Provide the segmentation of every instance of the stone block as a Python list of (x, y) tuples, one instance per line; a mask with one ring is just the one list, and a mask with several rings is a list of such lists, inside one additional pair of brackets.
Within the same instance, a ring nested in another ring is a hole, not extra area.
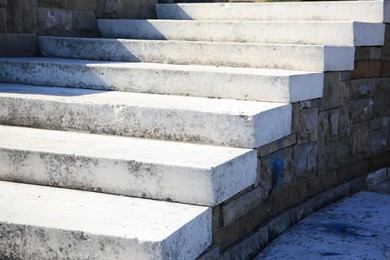
[(390, 75), (390, 60), (385, 60), (381, 62), (381, 76), (384, 77), (389, 77)]
[(290, 217), (289, 212), (286, 212), (272, 219), (266, 226), (268, 230), (268, 238), (272, 240), (273, 239), (282, 233), (290, 227)]
[(29, 33), (36, 32), (36, 28), (37, 24), (36, 19), (36, 4), (37, 4), (36, 0), (13, 0), (8, 2), (8, 32), (19, 33)]
[(378, 83), (377, 87), (377, 91), (374, 100), (375, 100), (374, 107), (374, 113), (375, 117), (377, 117), (390, 116), (389, 102), (390, 98), (390, 93), (389, 89), (390, 83), (390, 78), (381, 78)]
[(261, 173), (257, 181), (261, 188), (262, 198), (266, 198), (270, 193), (282, 188), (283, 187), (292, 183), (294, 177), (293, 174), (293, 162), (292, 155), (293, 147), (288, 147), (267, 156), (261, 159)]
[(389, 116), (387, 117), (375, 118), (369, 122), (369, 131), (373, 131), (377, 130), (384, 129), (384, 128), (389, 130), (390, 124), (390, 118)]
[(340, 114), (338, 110), (336, 109), (331, 111), (330, 112), (330, 122), (331, 136), (337, 136), (338, 134), (339, 122), (340, 118)]
[[(251, 259), (251, 258), (268, 244), (268, 232), (267, 228), (261, 228), (260, 230), (256, 231), (241, 242), (234, 246), (230, 251), (231, 260), (232, 259)], [(213, 258), (216, 259), (218, 258)]]
[(0, 7), (7, 7), (7, 0), (0, 0)]
[(307, 108), (300, 110), (299, 119), (299, 126), (297, 135), (298, 143), (299, 144), (311, 142), (316, 141), (318, 137), (318, 108), (312, 108), (306, 109)]
[(350, 191), (349, 191), (351, 195), (361, 191), (363, 190), (364, 185), (366, 178), (366, 176), (362, 176), (355, 178), (351, 180), (350, 185)]
[(368, 127), (366, 123), (362, 124), (352, 125), (352, 134), (350, 140), (350, 147), (351, 153), (355, 155), (358, 153), (367, 153), (368, 151)]
[(380, 47), (357, 47), (355, 51), (355, 61), (372, 60), (378, 60), (381, 58), (382, 48)]
[(210, 260), (219, 259), (220, 255), (220, 250), (218, 246), (212, 246), (206, 250), (203, 254), (196, 258), (198, 260)]
[(366, 179), (365, 184), (366, 188), (368, 188), (371, 186), (379, 184), (386, 181), (390, 178), (389, 173), (390, 173), (389, 168), (383, 168), (368, 174)]
[(385, 35), (385, 42), (382, 48), (382, 52), (381, 57), (382, 60), (389, 60), (390, 58), (390, 25), (388, 24), (386, 24)]
[(66, 9), (68, 6), (68, 0), (38, 0), (38, 7), (48, 7), (55, 8)]
[(37, 15), (38, 29), (39, 33), (45, 35), (70, 35), (72, 32), (73, 25), (72, 12), (68, 10), (63, 9), (51, 8), (46, 8), (40, 7), (37, 11)]
[(371, 157), (369, 160), (370, 165), (369, 170), (365, 171), (368, 172), (372, 172), (377, 170), (381, 168), (388, 167), (389, 164), (390, 166), (390, 150), (385, 151), (377, 155)]
[(341, 81), (340, 73), (338, 72), (329, 72), (324, 74), (324, 85), (323, 96), (321, 100), (321, 105), (320, 110), (323, 111), (323, 110), (327, 110), (338, 107), (340, 102), (340, 91), (342, 87), (343, 83)]
[(340, 199), (348, 196), (350, 191), (350, 183), (348, 182), (349, 183), (345, 183), (334, 188), (334, 191), (335, 199)]
[(318, 145), (315, 142), (311, 143), (302, 144), (294, 146), (293, 154), (293, 158), (295, 173), (298, 176), (309, 176), (315, 173), (316, 168), (317, 146)]
[(357, 177), (361, 176), (365, 174), (369, 171), (370, 164), (368, 160), (359, 160), (361, 161), (356, 161), (352, 163), (348, 164), (344, 164), (344, 166), (337, 169), (336, 173), (338, 181), (338, 183), (342, 183), (350, 180)]
[(95, 13), (92, 11), (72, 11), (73, 21), (73, 33), (79, 36), (85, 36), (96, 37), (97, 35), (97, 30)]
[(358, 79), (354, 80), (350, 80), (350, 98), (352, 99), (356, 99), (373, 97), (376, 93), (376, 86), (378, 82), (378, 80), (374, 79)]
[(223, 225), (226, 226), (232, 224), (235, 220), (258, 207), (259, 207), (262, 201), (262, 194), (261, 187), (258, 187), (253, 190), (249, 192), (230, 202), (222, 207), (223, 215)]
[(0, 7), (0, 33), (7, 32), (7, 8), (3, 7)]
[(351, 78), (372, 78), (379, 77), (381, 73), (381, 61), (371, 60), (368, 60), (364, 61), (356, 61), (354, 70), (351, 73)]
[(261, 157), (263, 157), (277, 151), (282, 149), (293, 145), (296, 144), (297, 140), (296, 134), (292, 134), (278, 140), (271, 143), (263, 146), (258, 149), (258, 155)]
[(36, 56), (38, 48), (37, 39), (37, 35), (33, 33), (0, 33), (0, 56), (5, 57), (19, 57), (21, 56), (25, 57)]
[(353, 124), (357, 123), (366, 122), (371, 119), (372, 119), (374, 110), (374, 102), (377, 102), (370, 98), (364, 98), (366, 99), (361, 99), (351, 100), (350, 103), (350, 115), (351, 121)]
[(369, 131), (368, 137), (369, 147), (369, 151), (368, 149), (369, 154), (375, 154), (382, 151), (386, 150), (387, 146), (388, 148), (388, 144), (387, 142), (389, 134), (389, 130), (387, 129), (379, 129), (381, 130), (377, 130), (370, 132)]
[(322, 174), (336, 169), (348, 161), (349, 147), (347, 139), (342, 141), (337, 141), (318, 146), (317, 165), (317, 171)]
[(115, 18), (119, 19), (119, 18), (123, 19), (140, 18), (154, 18), (154, 6), (159, 1), (155, 0), (147, 0), (131, 1), (109, 0), (97, 0), (97, 16), (100, 18)]
[[(96, 11), (97, 9), (97, 0), (67, 0), (68, 2), (68, 9), (73, 10), (79, 10), (92, 11)], [(135, 1), (133, 2), (137, 2), (139, 1)], [(123, 2), (125, 2), (124, 0)]]

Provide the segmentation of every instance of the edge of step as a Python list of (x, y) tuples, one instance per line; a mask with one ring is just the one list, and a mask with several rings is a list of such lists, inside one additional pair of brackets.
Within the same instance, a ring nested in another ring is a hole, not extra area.
[(323, 89), (323, 73), (319, 72), (266, 69), (239, 68), (189, 65), (180, 65), (134, 62), (117, 62), (82, 60), (50, 58), (0, 58), (0, 81), (10, 83), (33, 85), (43, 85), (61, 87), (68, 87), (123, 91), (144, 93), (177, 95), (220, 98), (289, 103), (322, 97)]
[(86, 131), (92, 133), (118, 135), (216, 145), (245, 148), (256, 148), (290, 134), (292, 112), (291, 104), (220, 99), (136, 93), (126, 92), (90, 90), (86, 89), (50, 87), (5, 84), (0, 84), (0, 123), (4, 124), (58, 130)]
[(319, 21), (321, 22), (297, 21), (239, 21), (217, 20), (154, 20), (98, 19), (97, 22), (99, 32), (102, 37), (109, 38), (143, 39), (156, 40), (175, 40), (198, 41), (225, 42), (265, 43), (270, 44), (317, 44), (347, 46), (373, 46), (384, 45), (385, 25), (379, 23), (347, 22)]
[(11, 258), (32, 259), (38, 255), (48, 257), (98, 259), (160, 259), (171, 258), (184, 259), (195, 258), (211, 244), (211, 208), (118, 196), (89, 192), (7, 182), (0, 181), (0, 235), (2, 239), (0, 243), (0, 258)]
[(256, 178), (257, 159), (255, 150), (162, 141), (146, 139), (88, 134), (8, 126), (0, 126), (0, 180), (11, 181), (86, 190), (122, 195), (180, 202), (192, 204), (212, 206), (219, 204), (254, 183)]
[[(309, 2), (305, 1), (303, 2), (271, 3), (222, 3), (164, 4), (156, 4), (157, 18), (162, 19), (205, 20), (210, 19), (235, 20), (325, 20), (344, 21), (348, 20), (365, 22), (390, 23), (390, 3), (386, 1), (331, 1)], [(203, 7), (207, 7), (208, 11), (204, 12)]]
[(337, 71), (352, 70), (354, 66), (354, 55), (355, 51), (354, 47), (338, 46), (306, 45), (286, 44), (268, 44), (240, 43), (185, 41), (163, 41), (116, 39), (108, 39), (41, 36), (38, 39), (43, 56), (82, 59), (141, 62), (180, 64), (190, 64), (223, 66), (282, 69), (318, 71)]

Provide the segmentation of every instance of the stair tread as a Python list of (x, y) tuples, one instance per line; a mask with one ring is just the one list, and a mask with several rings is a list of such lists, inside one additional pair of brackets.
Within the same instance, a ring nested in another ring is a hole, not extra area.
[[(350, 20), (368, 22), (383, 22), (388, 23), (390, 20), (390, 4), (386, 1), (381, 0), (377, 1), (331, 1), (303, 2), (271, 3), (198, 3), (156, 4), (157, 17), (161, 19), (194, 19), (205, 20), (209, 19), (232, 20), (236, 19), (249, 20), (288, 20), (323, 20), (346, 21)], [(207, 8), (207, 12), (203, 11)]]
[(385, 24), (376, 23), (370, 23), (346, 21), (247, 21), (221, 20), (148, 20), (104, 19), (98, 19), (98, 28), (101, 36), (111, 38), (149, 39), (158, 40), (181, 40), (198, 41), (235, 42), (270, 43), (299, 44), (320, 44), (354, 46), (371, 46), (382, 45), (384, 41)]
[(215, 167), (250, 151), (246, 149), (204, 145), (139, 138), (113, 136), (51, 130), (38, 129), (21, 127), (7, 126), (2, 125), (0, 128), (1, 149), (8, 148), (22, 150), (28, 150), (41, 151), (51, 153), (60, 153), (92, 157), (126, 160), (130, 160), (147, 163), (152, 163), (164, 165), (182, 166), (203, 169), (207, 169)]
[(0, 62), (20, 62), (43, 63), (70, 64), (90, 66), (113, 67), (144, 69), (149, 69), (170, 70), (174, 71), (178, 70), (182, 71), (204, 71), (230, 73), (236, 73), (252, 75), (277, 76), (290, 76), (312, 74), (318, 74), (318, 72), (314, 71), (287, 70), (283, 69), (257, 68), (233, 67), (218, 66), (198, 65), (189, 64), (187, 65), (158, 63), (138, 62), (105, 61), (80, 59), (72, 59), (49, 57), (24, 57), (10, 58), (0, 57)]
[(64, 87), (77, 87), (90, 89), (115, 90), (131, 92), (178, 95), (201, 97), (210, 97), (258, 101), (281, 102), (294, 102), (321, 97), (323, 85), (323, 73), (314, 72), (283, 70), (223, 67), (191, 65), (181, 65), (135, 62), (119, 62), (84, 60), (52, 58), (0, 58), (0, 81), (10, 83)]
[(0, 83), (0, 97), (21, 97), (25, 99), (32, 99), (51, 100), (67, 102), (90, 103), (107, 104), (126, 105), (134, 107), (164, 109), (168, 109), (203, 112), (206, 113), (250, 116), (258, 114), (265, 111), (287, 105), (287, 103), (259, 102), (224, 99), (217, 99), (193, 97), (152, 94), (112, 91), (92, 90), (87, 89), (35, 86), (13, 84), (4, 84)]
[[(278, 103), (192, 97), (110, 91), (105, 91), (71, 88), (46, 87), (11, 84), (0, 84), (0, 95), (4, 108), (4, 115), (0, 118), (2, 123), (6, 124), (62, 130), (71, 129), (90, 132), (170, 140), (248, 148), (255, 148), (289, 134), (291, 118), (291, 104)], [(268, 122), (277, 115), (279, 119)]]
[(315, 71), (326, 71), (349, 70), (353, 69), (354, 47), (342, 46), (307, 45), (299, 44), (277, 44), (210, 42), (200, 41), (152, 40), (108, 39), (40, 36), (39, 42), (43, 56), (84, 59), (130, 61), (179, 64), (190, 64), (239, 67), (293, 69)]
[[(64, 189), (33, 185), (13, 183), (0, 181), (0, 222), (4, 225), (20, 225), (45, 229), (53, 232), (80, 232), (89, 243), (99, 243), (93, 238), (98, 237), (114, 237), (118, 240), (122, 239), (130, 241), (125, 251), (131, 251), (132, 247), (152, 247), (146, 243), (153, 244), (158, 254), (158, 243), (169, 240), (180, 244), (180, 239), (186, 239), (185, 249), (192, 251), (191, 247), (200, 248), (195, 244), (200, 243), (204, 248), (211, 242), (211, 216), (210, 209), (206, 207), (181, 204), (119, 196), (98, 193)], [(189, 223), (192, 229), (185, 228)], [(46, 243), (54, 242), (47, 238)], [(182, 250), (179, 246), (176, 251)], [(19, 237), (14, 240), (24, 239)], [(34, 236), (34, 232), (28, 235)], [(179, 231), (180, 235), (174, 234)], [(122, 247), (117, 249), (121, 251)]]

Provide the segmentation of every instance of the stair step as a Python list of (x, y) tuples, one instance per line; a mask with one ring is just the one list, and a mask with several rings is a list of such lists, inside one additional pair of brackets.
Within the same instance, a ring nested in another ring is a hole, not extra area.
[(262, 69), (218, 67), (189, 65), (179, 65), (131, 62), (117, 62), (65, 59), (41, 58), (0, 58), (0, 82), (16, 83), (34, 85), (42, 85), (62, 87), (72, 87), (158, 94), (185, 95), (203, 97), (209, 97), (260, 101), (281, 102), (290, 103), (322, 97), (323, 85), (323, 73)]
[(82, 59), (142, 62), (209, 65), (241, 67), (269, 68), (298, 70), (321, 71), (337, 71), (352, 70), (354, 66), (354, 48), (349, 47), (310, 45), (267, 44), (241, 43), (204, 42), (192, 41), (161, 41), (141, 40), (107, 39), (59, 37), (48, 37), (40, 36), (39, 41), (40, 49), (43, 56)]
[(254, 183), (256, 176), (257, 158), (254, 150), (173, 142), (137, 138), (110, 136), (7, 126), (0, 126), (0, 180), (64, 187), (73, 189), (92, 190), (115, 194), (211, 206), (219, 204)]
[(37, 259), (43, 256), (51, 259), (180, 259), (194, 259), (211, 244), (211, 209), (204, 207), (118, 196), (105, 194), (7, 182), (0, 182), (0, 238), (0, 259)]
[(0, 84), (0, 123), (4, 124), (43, 128), (47, 129), (87, 131), (93, 133), (99, 133), (199, 143), (248, 148), (256, 148), (290, 134), (292, 113), (290, 104), (201, 98), (122, 92), (93, 90), (69, 88), (45, 87), (7, 84)]
[(252, 20), (275, 21), (355, 21), (381, 23), (390, 23), (390, 2), (383, 1), (331, 1), (305, 2), (269, 3), (218, 3), (180, 4), (156, 4), (157, 17), (161, 19), (205, 20)]
[(201, 41), (226, 42), (239, 42), (289, 44), (311, 44), (330, 45), (353, 46), (374, 46), (383, 45), (384, 41), (385, 28), (384, 24), (349, 22), (324, 22), (266, 21), (218, 21), (196, 20), (130, 20), (108, 19), (99, 19), (98, 24), (99, 32), (103, 37), (110, 38), (146, 39), (159, 40), (178, 40)]

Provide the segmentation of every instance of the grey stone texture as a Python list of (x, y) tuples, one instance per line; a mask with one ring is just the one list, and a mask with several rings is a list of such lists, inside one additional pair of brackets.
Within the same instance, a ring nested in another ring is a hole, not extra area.
[[(97, 0), (68, 0), (68, 9), (75, 10), (94, 11), (98, 10), (97, 9)], [(122, 2), (127, 2), (125, 1), (119, 1)]]
[(0, 7), (0, 33), (6, 32), (7, 30), (7, 9), (4, 7)]
[(7, 0), (0, 0), (0, 7), (6, 7), (7, 5)]
[(0, 33), (0, 56), (5, 57), (19, 56), (23, 56), (27, 57), (36, 55), (38, 47), (36, 34), (32, 33)]
[(155, 0), (140, 0), (136, 1), (130, 0), (122, 1), (124, 0), (97, 0), (97, 16), (107, 18), (150, 18), (154, 16), (154, 5), (159, 1)]
[(37, 0), (13, 0), (8, 2), (8, 15), (7, 13), (8, 19), (8, 32), (16, 33), (27, 32), (36, 32), (36, 25), (37, 27), (36, 18), (36, 12)]
[(64, 9), (50, 8), (39, 7), (37, 11), (37, 15), (38, 25), (39, 34), (50, 35), (69, 35), (72, 33), (73, 25), (72, 12), (68, 10)]
[(92, 11), (72, 11), (72, 15), (73, 31), (74, 32), (78, 35), (83, 36), (93, 36), (97, 35), (96, 22), (96, 17), (94, 12)]

